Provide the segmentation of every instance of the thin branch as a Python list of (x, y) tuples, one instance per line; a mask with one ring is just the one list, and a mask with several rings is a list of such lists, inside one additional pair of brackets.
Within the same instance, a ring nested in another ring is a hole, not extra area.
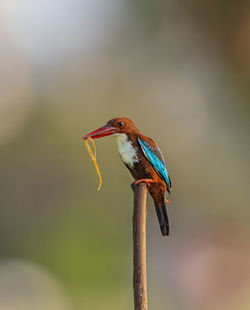
[(146, 207), (147, 191), (147, 187), (145, 183), (140, 183), (137, 185), (134, 183), (131, 185), (134, 191), (134, 200), (133, 223), (133, 278), (134, 300), (134, 310), (147, 310), (147, 290), (146, 267)]

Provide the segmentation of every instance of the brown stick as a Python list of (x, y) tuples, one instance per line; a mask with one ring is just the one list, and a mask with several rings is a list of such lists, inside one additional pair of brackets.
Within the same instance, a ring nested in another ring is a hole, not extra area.
[(134, 200), (133, 223), (133, 278), (134, 300), (134, 310), (147, 310), (147, 290), (146, 267), (146, 205), (147, 191), (147, 187), (145, 183), (140, 183), (137, 185), (133, 182), (132, 187), (134, 191)]

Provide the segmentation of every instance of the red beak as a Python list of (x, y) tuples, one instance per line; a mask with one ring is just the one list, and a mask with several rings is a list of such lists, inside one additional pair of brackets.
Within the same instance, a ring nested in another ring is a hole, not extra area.
[(93, 139), (100, 138), (106, 136), (111, 135), (117, 132), (118, 132), (118, 130), (117, 128), (106, 125), (102, 127), (101, 127), (98, 129), (92, 132), (91, 132), (83, 137), (85, 139), (87, 139), (89, 137)]

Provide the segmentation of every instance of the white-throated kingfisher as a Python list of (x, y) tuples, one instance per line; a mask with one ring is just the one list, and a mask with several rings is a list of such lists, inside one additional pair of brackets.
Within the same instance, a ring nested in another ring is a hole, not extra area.
[(89, 136), (93, 139), (99, 138), (110, 135), (114, 135), (116, 139), (119, 152), (121, 159), (128, 169), (135, 180), (136, 184), (143, 182), (147, 184), (149, 192), (154, 201), (155, 207), (161, 230), (163, 236), (169, 235), (170, 229), (166, 206), (166, 198), (168, 193), (170, 193), (171, 181), (167, 171), (166, 164), (161, 151), (152, 139), (146, 136), (142, 135), (131, 120), (123, 117), (121, 117), (112, 119), (104, 126), (88, 134), (83, 138), (87, 139)]

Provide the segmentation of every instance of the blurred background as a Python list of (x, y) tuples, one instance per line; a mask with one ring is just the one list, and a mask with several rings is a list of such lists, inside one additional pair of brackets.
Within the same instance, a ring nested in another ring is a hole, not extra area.
[(132, 179), (120, 160), (113, 137), (96, 140), (97, 156), (103, 179), (102, 189), (97, 193), (98, 179), (95, 169), (81, 140), (81, 136), (103, 125), (111, 118), (121, 116), (132, 118), (140, 130), (158, 143), (166, 159), (173, 186), (169, 211), (172, 232), (168, 239), (161, 236), (152, 201), (148, 197), (148, 288), (150, 309), (197, 310), (215, 309), (244, 310), (250, 309), (250, 251), (249, 206), (250, 164), (250, 4), (246, 1), (179, 0), (175, 1), (87, 0), (2, 0), (0, 4), (0, 272), (0, 308), (6, 310), (74, 310), (133, 309), (132, 280), (132, 193), (130, 186)]

